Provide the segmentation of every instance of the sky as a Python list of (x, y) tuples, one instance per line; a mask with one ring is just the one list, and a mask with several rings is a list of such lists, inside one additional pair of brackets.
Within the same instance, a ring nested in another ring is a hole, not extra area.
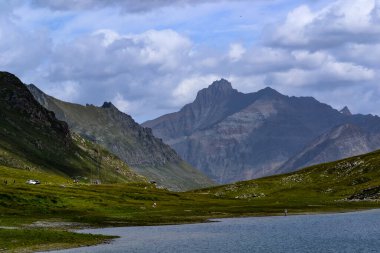
[(193, 101), (199, 90), (222, 78), (229, 80), (235, 88), (242, 92), (253, 92), (269, 86), (288, 96), (311, 96), (338, 109), (347, 105), (353, 113), (372, 114), (380, 115), (380, 0), (196, 0), (38, 0), (0, 0), (0, 70), (16, 74), (24, 83), (32, 83), (48, 94), (63, 100), (75, 103), (101, 105), (105, 101), (110, 101), (122, 111), (131, 115), (136, 121), (141, 122), (178, 110), (184, 105)]

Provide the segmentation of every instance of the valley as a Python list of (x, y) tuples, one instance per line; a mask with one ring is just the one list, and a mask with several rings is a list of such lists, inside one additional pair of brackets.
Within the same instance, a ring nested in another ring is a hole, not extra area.
[(236, 0), (0, 0), (0, 253), (148, 253), (315, 253), (380, 252), (380, 61), (380, 0), (333, 1), (287, 0), (262, 1)]
[[(342, 212), (379, 208), (380, 178), (378, 167), (380, 163), (380, 151), (331, 163), (310, 167), (297, 172), (226, 185), (186, 192), (172, 192), (156, 188), (153, 184), (145, 183), (113, 184), (91, 185), (83, 183), (75, 184), (67, 178), (40, 172), (31, 172), (12, 168), (0, 167), (1, 182), (7, 180), (10, 184), (0, 186), (0, 223), (2, 227), (16, 227), (18, 231), (40, 231), (54, 233), (68, 228), (160, 225), (204, 222), (212, 218), (283, 215), (286, 208), (289, 215), (319, 213)], [(33, 243), (35, 249), (45, 249), (49, 239)], [(41, 180), (41, 185), (26, 185), (25, 181), (31, 178)], [(98, 243), (109, 238), (88, 238), (87, 244)], [(45, 222), (59, 225), (46, 228), (37, 225)], [(15, 238), (21, 242), (29, 243), (29, 235), (19, 239)], [(17, 250), (23, 248), (21, 244), (14, 244), (12, 250)], [(0, 242), (0, 249), (8, 246), (7, 242)], [(68, 223), (68, 227), (60, 227), (61, 222)], [(83, 235), (72, 235), (80, 241)], [(0, 228), (0, 233), (6, 233), (7, 229)], [(74, 247), (75, 243), (63, 247)], [(63, 236), (61, 242), (65, 241)]]
[[(0, 241), (0, 250), (7, 252), (33, 252), (39, 250), (57, 249), (104, 243), (116, 237), (77, 234), (69, 231), (74, 228), (97, 227), (145, 226), (209, 222), (213, 218), (260, 216), (271, 216), (339, 212), (380, 208), (380, 151), (374, 152), (313, 166), (286, 174), (277, 175), (222, 185), (216, 185), (200, 172), (188, 164), (171, 148), (153, 135), (151, 129), (142, 127), (129, 116), (121, 112), (109, 102), (100, 107), (76, 105), (57, 100), (42, 93), (32, 86), (34, 96), (16, 76), (6, 72), (0, 72), (0, 195), (0, 236), (7, 239)], [(339, 146), (354, 135), (357, 140), (369, 137), (353, 126), (346, 125), (334, 130), (333, 134), (323, 136), (308, 151), (337, 136), (341, 136)], [(206, 123), (219, 121), (218, 114), (210, 110), (210, 121), (205, 120), (197, 127), (201, 129)], [(221, 92), (231, 92), (228, 83), (213, 87)], [(251, 124), (255, 119), (260, 126), (260, 116), (251, 118), (251, 113), (245, 119)], [(274, 90), (266, 89), (263, 93), (278, 94)], [(245, 107), (247, 100), (241, 100), (239, 107)], [(330, 143), (324, 150), (331, 150), (335, 145)], [(273, 109), (260, 103), (260, 108)], [(375, 134), (378, 126), (374, 124), (372, 130)], [(365, 123), (369, 119), (359, 115)], [(310, 150), (300, 156), (309, 156)], [(55, 108), (55, 113), (45, 108)], [(376, 124), (378, 118), (370, 117)], [(56, 115), (70, 123), (57, 119)], [(239, 173), (233, 170), (228, 173)]]

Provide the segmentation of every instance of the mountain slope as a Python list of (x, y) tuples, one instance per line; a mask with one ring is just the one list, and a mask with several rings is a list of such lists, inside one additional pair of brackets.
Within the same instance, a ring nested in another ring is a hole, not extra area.
[[(362, 200), (371, 201), (380, 199), (380, 150), (374, 152), (329, 163), (312, 166), (292, 173), (279, 175), (231, 184), (208, 189), (204, 189), (197, 191), (217, 196), (222, 198), (245, 199), (255, 200), (263, 202), (268, 203), (271, 199), (279, 205), (284, 205), (284, 208), (288, 208), (300, 202), (305, 204), (322, 206), (330, 202), (335, 202), (336, 206), (342, 205), (346, 202)], [(297, 209), (297, 205), (293, 207)]]
[(378, 133), (365, 132), (360, 128), (351, 124), (345, 124), (337, 127), (319, 137), (294, 157), (287, 161), (278, 172), (290, 172), (295, 170), (313, 165), (337, 160), (337, 157), (342, 158), (346, 158), (360, 154), (364, 154), (380, 148), (380, 134)]
[[(310, 97), (289, 97), (281, 94), (269, 87), (254, 93), (244, 94), (233, 89), (230, 83), (223, 79), (213, 83), (207, 88), (199, 91), (195, 101), (185, 106), (178, 112), (172, 113), (144, 123), (143, 126), (152, 128), (155, 135), (161, 138), (170, 145), (189, 163), (205, 172), (209, 177), (218, 182), (225, 183), (249, 179), (276, 174), (280, 172), (280, 168), (290, 159), (298, 154), (319, 136), (342, 124), (351, 124), (361, 128), (364, 133), (380, 133), (380, 118), (372, 116), (342, 114), (333, 108)], [(338, 152), (332, 159), (340, 159), (345, 157), (344, 153)], [(351, 155), (359, 154), (354, 152), (347, 152)], [(292, 167), (288, 170), (296, 169)]]
[(128, 115), (121, 112), (111, 103), (104, 103), (102, 107), (98, 107), (91, 105), (84, 106), (61, 101), (45, 94), (33, 85), (27, 86), (34, 96), (44, 107), (55, 112), (56, 116), (61, 120), (66, 121), (72, 131), (77, 133), (83, 137), (99, 144), (118, 156), (140, 174), (145, 176), (163, 186), (175, 190), (184, 190), (203, 187), (212, 185), (212, 182), (206, 177), (181, 159), (174, 150), (160, 140), (154, 137), (150, 129), (142, 127), (138, 124)]
[[(98, 171), (96, 178), (104, 182), (141, 182), (146, 180), (144, 178), (131, 171), (127, 165), (119, 160), (117, 157), (102, 149), (96, 145), (89, 142), (84, 142), (78, 136), (73, 138), (66, 123), (62, 121), (57, 120), (53, 112), (47, 110), (38, 103), (23, 83), (18, 78), (11, 74), (6, 72), (0, 72), (0, 164), (16, 168), (31, 170), (41, 170), (55, 173), (61, 175), (73, 177), (89, 178), (93, 171)], [(99, 160), (101, 156), (102, 161)]]

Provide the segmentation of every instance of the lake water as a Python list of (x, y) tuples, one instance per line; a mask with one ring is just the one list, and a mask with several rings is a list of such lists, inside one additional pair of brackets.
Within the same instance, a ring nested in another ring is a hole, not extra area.
[(327, 252), (380, 252), (380, 210), (373, 210), (369, 211), (338, 214), (308, 215), (272, 217), (240, 218), (224, 219), (220, 222), (185, 225), (142, 227), (131, 227), (96, 229), (83, 230), (82, 232), (122, 236), (109, 244), (71, 250), (55, 251), (60, 253), (89, 252), (93, 253), (102, 252), (110, 252), (114, 253), (123, 252), (130, 253), (137, 252), (152, 253), (156, 252), (167, 253), (194, 253), (199, 252), (214, 253), (247, 252), (251, 253), (258, 252), (262, 253), (267, 252)]

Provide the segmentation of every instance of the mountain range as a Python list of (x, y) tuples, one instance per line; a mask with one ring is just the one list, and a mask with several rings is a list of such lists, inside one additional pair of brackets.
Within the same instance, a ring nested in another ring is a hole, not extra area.
[(213, 83), (207, 88), (200, 90), (193, 102), (184, 106), (180, 111), (168, 114), (142, 124), (145, 127), (152, 128), (154, 135), (162, 139), (177, 151), (179, 155), (195, 167), (201, 170), (213, 180), (220, 183), (227, 183), (294, 171), (313, 164), (323, 163), (365, 153), (380, 148), (380, 120), (378, 116), (356, 114), (352, 115), (350, 110), (346, 107), (339, 111), (326, 104), (322, 103), (311, 97), (291, 97), (284, 95), (269, 87), (252, 93), (245, 94), (233, 89), (231, 83), (226, 80), (222, 79)]
[(58, 119), (67, 122), (69, 129), (83, 138), (98, 144), (119, 157), (131, 167), (136, 172), (161, 186), (177, 191), (205, 187), (214, 184), (205, 175), (194, 168), (186, 162), (168, 145), (164, 143), (153, 135), (151, 129), (142, 127), (137, 123), (128, 115), (120, 111), (110, 102), (105, 102), (102, 106), (98, 107), (93, 105), (82, 105), (70, 103), (59, 100), (44, 93), (33, 84), (27, 86), (34, 97), (42, 106), (51, 111), (53, 111)]
[(59, 100), (44, 93), (34, 85), (25, 85), (15, 76), (6, 72), (0, 72), (0, 93), (1, 99), (0, 118), (0, 163), (11, 167), (32, 170), (45, 170), (73, 177), (80, 176), (100, 179), (105, 182), (140, 182), (150, 180), (166, 188), (179, 191), (210, 186), (214, 184), (206, 176), (219, 183), (227, 183), (295, 171), (305, 167), (366, 153), (380, 148), (380, 120), (378, 116), (354, 114), (346, 107), (339, 111), (310, 97), (291, 97), (284, 95), (269, 87), (255, 92), (246, 94), (233, 89), (231, 83), (222, 79), (199, 91), (193, 103), (184, 106), (179, 112), (168, 114), (140, 125), (128, 115), (120, 111), (110, 102), (106, 102), (101, 106), (73, 104)]

